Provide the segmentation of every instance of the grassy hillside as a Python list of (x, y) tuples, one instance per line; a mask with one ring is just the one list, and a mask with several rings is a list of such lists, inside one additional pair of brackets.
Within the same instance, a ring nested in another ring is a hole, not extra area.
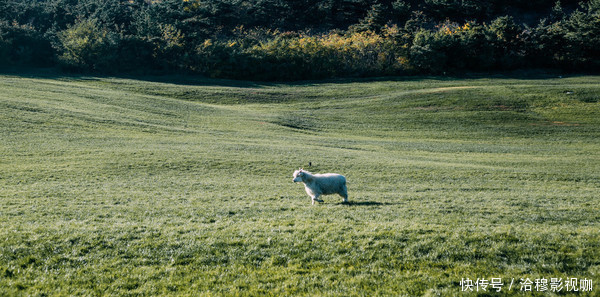
[[(14, 296), (75, 295), (243, 295), (372, 296), (461, 295), (461, 279), (503, 278), (503, 293), (519, 294), (521, 279), (566, 278), (591, 279), (598, 287), (600, 268), (600, 77), (525, 79), (496, 78), (490, 79), (405, 78), (376, 81), (337, 81), (294, 84), (263, 84), (214, 80), (171, 79), (167, 81), (84, 77), (41, 78), (3, 75), (0, 80), (0, 295)], [(324, 196), (325, 203), (313, 206), (301, 185), (292, 183), (291, 173), (301, 165), (314, 172), (338, 172), (347, 176), (351, 203), (345, 206), (337, 196)], [(598, 289), (580, 293), (576, 296), (592, 296)]]

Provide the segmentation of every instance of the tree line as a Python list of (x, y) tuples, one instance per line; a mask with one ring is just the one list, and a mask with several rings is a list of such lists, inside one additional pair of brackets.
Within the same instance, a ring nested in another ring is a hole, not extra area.
[(263, 80), (288, 80), (336, 77), (508, 71), (517, 69), (547, 68), (565, 71), (589, 72), (600, 70), (600, 0), (580, 1), (532, 0), (527, 1), (473, 0), (317, 0), (295, 1), (272, 0), (0, 0), (0, 66), (59, 67), (63, 70), (114, 74), (121, 73), (192, 73), (216, 77)]

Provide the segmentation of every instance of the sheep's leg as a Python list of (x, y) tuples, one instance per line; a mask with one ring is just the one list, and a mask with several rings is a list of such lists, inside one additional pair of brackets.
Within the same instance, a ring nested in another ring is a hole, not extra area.
[(342, 196), (343, 198), (343, 202), (341, 203), (348, 203), (348, 198), (347, 194)]
[(345, 185), (342, 187), (342, 191), (338, 194), (343, 197), (343, 203), (348, 203), (348, 199), (347, 188)]
[(312, 205), (316, 204), (314, 203), (317, 202), (323, 203), (324, 201), (320, 199), (319, 198), (320, 195), (317, 194), (315, 195), (312, 197), (311, 196), (312, 200)]

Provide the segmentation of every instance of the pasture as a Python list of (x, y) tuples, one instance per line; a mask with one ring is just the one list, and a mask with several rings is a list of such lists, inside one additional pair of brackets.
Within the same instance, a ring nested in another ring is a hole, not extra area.
[[(274, 84), (175, 77), (145, 79), (0, 75), (0, 296), (39, 296), (108, 295), (131, 296), (181, 295), (196, 296), (471, 296), (478, 293), (462, 292), (465, 280), (500, 278), (504, 285), (500, 294), (488, 287), (485, 296), (573, 295), (598, 296), (600, 282), (600, 77), (588, 76), (533, 78), (462, 78), (423, 77)], [(347, 177), (350, 204), (342, 204), (340, 196), (322, 196), (324, 203), (312, 205), (301, 184), (292, 183), (292, 172), (302, 166), (314, 173), (337, 172)], [(593, 280), (593, 292), (543, 291), (521, 292), (523, 281), (550, 278)]]

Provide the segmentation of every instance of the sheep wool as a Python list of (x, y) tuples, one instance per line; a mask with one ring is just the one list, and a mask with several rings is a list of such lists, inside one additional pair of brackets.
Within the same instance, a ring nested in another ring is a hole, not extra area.
[(306, 193), (311, 197), (313, 206), (317, 202), (322, 202), (324, 201), (318, 198), (322, 195), (339, 194), (343, 199), (343, 203), (348, 203), (348, 198), (346, 182), (346, 178), (342, 175), (334, 173), (318, 174), (313, 174), (301, 168), (293, 173), (293, 182), (304, 182)]

